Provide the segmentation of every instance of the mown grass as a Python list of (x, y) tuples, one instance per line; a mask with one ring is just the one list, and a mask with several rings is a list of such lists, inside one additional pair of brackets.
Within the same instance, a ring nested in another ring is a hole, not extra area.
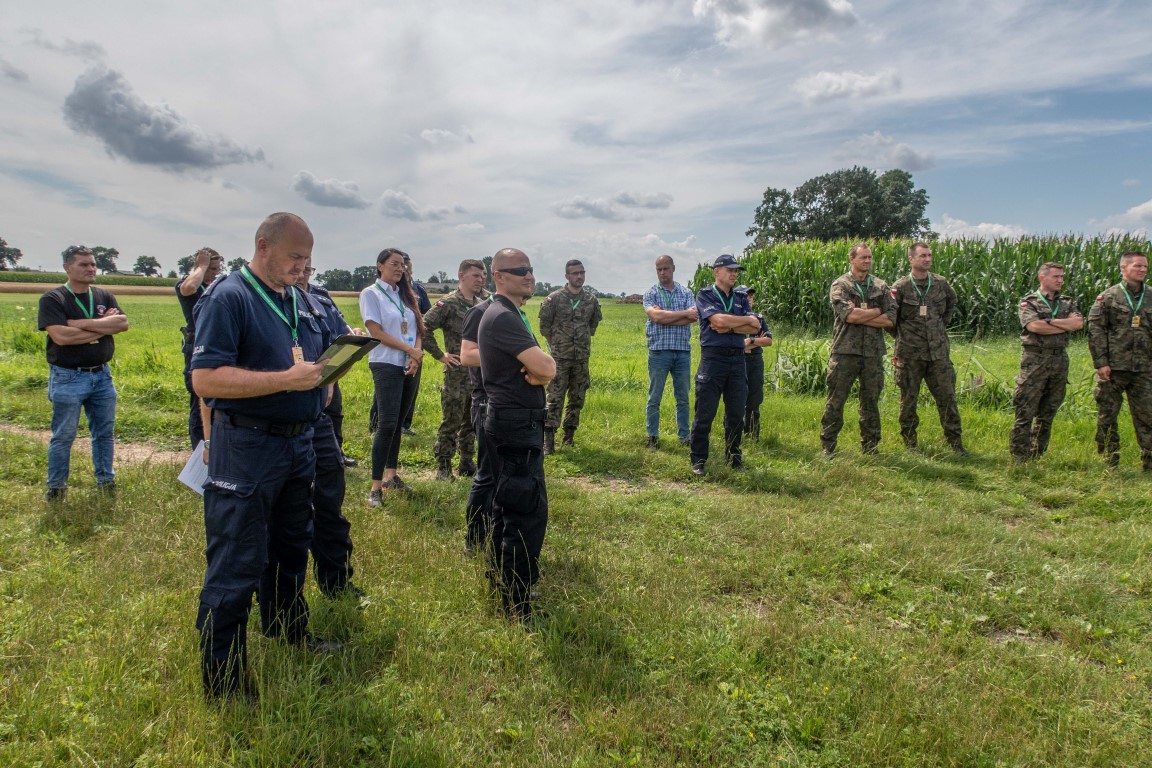
[[(593, 357), (594, 380), (576, 445), (547, 460), (551, 522), (542, 562), (543, 627), (530, 633), (497, 617), (479, 564), (462, 556), (464, 485), (430, 481), (439, 366), (429, 360), (415, 423), (419, 436), (405, 441), (400, 463), (415, 492), (376, 511), (363, 507), (367, 471), (350, 470), (346, 512), (354, 524), (356, 579), (373, 597), (366, 610), (324, 600), (309, 586), (315, 631), (349, 642), (342, 655), (316, 659), (253, 636), (252, 650), (263, 692), (258, 707), (208, 707), (200, 699), (193, 621), (203, 562), (199, 498), (175, 483), (176, 467), (147, 463), (121, 468), (119, 498), (97, 497), (86, 457), (76, 455), (69, 503), (50, 510), (41, 503), (45, 447), (28, 438), (0, 432), (5, 512), (0, 518), (0, 765), (178, 765), (843, 766), (1145, 765), (1150, 728), (1150, 482), (1140, 471), (1128, 425), (1120, 471), (1105, 471), (1094, 452), (1090, 391), (1076, 384), (1089, 366), (1082, 339), (1073, 344), (1074, 406), (1060, 412), (1051, 453), (1034, 466), (1011, 468), (1005, 443), (1012, 414), (997, 400), (965, 400), (961, 409), (972, 460), (951, 457), (930, 406), (922, 411), (922, 455), (897, 449), (895, 390), (889, 384), (881, 404), (886, 438), (878, 458), (858, 455), (851, 414), (837, 460), (817, 459), (820, 396), (767, 392), (762, 440), (745, 448), (751, 472), (736, 476), (717, 466), (704, 481), (690, 480), (686, 451), (673, 440), (671, 394), (663, 411), (664, 445), (657, 453), (642, 449), (646, 381), (640, 307), (608, 305)], [(126, 297), (133, 330), (119, 339), (115, 376), (122, 395), (119, 437), (176, 447), (184, 441), (177, 308), (162, 297)], [(4, 421), (30, 427), (47, 425), (42, 352), (21, 333), (30, 297), (0, 297), (0, 412)], [(960, 372), (979, 370), (1010, 387), (1018, 357), (1014, 339), (958, 345), (953, 355)], [(359, 370), (346, 383), (348, 450), (367, 456), (368, 377)], [(788, 342), (819, 348), (815, 337)], [(355, 321), (354, 301), (340, 301)]]

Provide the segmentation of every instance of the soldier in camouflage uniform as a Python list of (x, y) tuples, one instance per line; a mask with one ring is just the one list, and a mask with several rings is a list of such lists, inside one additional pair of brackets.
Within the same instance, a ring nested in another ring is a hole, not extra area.
[(884, 330), (894, 328), (895, 308), (888, 286), (884, 281), (871, 275), (872, 252), (865, 244), (854, 244), (849, 251), (850, 270), (833, 282), (830, 291), (830, 301), (834, 315), (834, 327), (827, 374), (828, 397), (821, 423), (821, 442), (824, 455), (830, 457), (836, 449), (838, 435), (843, 425), (843, 410), (853, 383), (859, 379), (861, 449), (866, 453), (876, 453), (881, 434), (881, 427), (878, 403), (883, 384), (883, 358), (886, 350)]
[(1128, 401), (1145, 471), (1152, 470), (1152, 297), (1145, 296), (1148, 261), (1146, 254), (1130, 251), (1121, 257), (1120, 266), (1122, 281), (1099, 294), (1089, 314), (1089, 348), (1097, 374), (1095, 394), (1098, 411), (1096, 440), (1099, 451), (1112, 467), (1119, 463), (1119, 443), (1117, 420), (1124, 393), (1128, 394)]
[(1084, 319), (1071, 298), (1059, 294), (1065, 277), (1062, 264), (1047, 262), (1040, 267), (1038, 274), (1040, 285), (1037, 290), (1023, 297), (1019, 305), (1019, 317), (1022, 328), (1021, 342), (1023, 346), (1021, 369), (1013, 399), (1015, 419), (1009, 440), (1009, 448), (1015, 462), (1020, 463), (1040, 457), (1047, 449), (1054, 417), (1065, 397), (1069, 362), (1067, 348), (1070, 333), (1084, 328)]
[[(464, 315), (473, 307), (488, 296), (482, 291), (487, 271), (480, 260), (468, 259), (460, 263), (458, 287), (431, 307), (424, 316), (425, 333), (423, 337), (423, 348), (444, 366), (444, 372), (441, 401), (443, 415), (433, 450), (438, 463), (437, 480), (453, 480), (452, 465), (453, 458), (458, 450), (460, 457), (458, 471), (461, 476), (471, 476), (477, 471), (473, 458), (475, 434), (470, 415), (471, 403), (469, 373), (460, 363), (461, 335)], [(444, 338), (444, 351), (437, 345), (434, 331), (441, 328)]]
[(893, 354), (894, 376), (901, 393), (899, 422), (903, 439), (908, 450), (917, 450), (919, 421), (917, 406), (922, 381), (926, 384), (936, 403), (945, 438), (954, 451), (961, 455), (968, 455), (962, 443), (960, 418), (956, 401), (956, 374), (950, 359), (950, 340), (947, 332), (957, 301), (956, 293), (943, 276), (929, 272), (932, 261), (932, 251), (929, 245), (918, 241), (909, 248), (910, 275), (899, 278), (892, 286), (891, 294), (896, 310), (894, 335), (896, 339)]
[(556, 363), (557, 371), (547, 390), (547, 409), (545, 427), (544, 454), (551, 454), (555, 447), (555, 432), (560, 423), (566, 394), (567, 408), (563, 421), (564, 431), (562, 445), (574, 445), (574, 433), (578, 427), (586, 391), (590, 385), (589, 364), (591, 340), (602, 318), (601, 309), (594, 292), (583, 288), (585, 281), (585, 270), (580, 260), (569, 260), (565, 266), (566, 285), (550, 294), (542, 303), (539, 313), (539, 328), (549, 345), (550, 352)]

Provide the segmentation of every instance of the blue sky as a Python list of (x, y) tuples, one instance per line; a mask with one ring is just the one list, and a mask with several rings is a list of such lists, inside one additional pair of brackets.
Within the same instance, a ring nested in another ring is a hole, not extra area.
[(957, 1), (946, 4), (850, 0), (586, 0), (580, 4), (433, 1), (384, 5), (356, 0), (238, 3), (210, 0), (192, 6), (122, 0), (111, 6), (79, 2), (4, 3), (0, 33), (0, 236), (23, 250), (29, 267), (54, 267), (64, 246), (79, 242), (117, 247), (127, 268), (141, 254), (155, 255), (166, 268), (204, 244), (232, 257), (251, 255), (254, 229), (265, 214), (286, 209), (304, 216), (316, 235), (315, 262), (318, 269), (367, 265), (383, 247), (397, 246), (413, 254), (418, 279), (510, 245), (528, 252), (541, 280), (560, 283), (564, 260), (583, 258), (590, 283), (602, 290), (640, 292), (653, 282), (655, 256), (673, 254), (685, 279), (695, 264), (723, 252), (739, 252), (765, 186), (793, 188), (813, 176), (858, 164), (878, 170), (903, 167), (929, 192), (932, 227), (948, 236), (1152, 230), (1152, 51), (1146, 41), (1152, 13), (1149, 2)]

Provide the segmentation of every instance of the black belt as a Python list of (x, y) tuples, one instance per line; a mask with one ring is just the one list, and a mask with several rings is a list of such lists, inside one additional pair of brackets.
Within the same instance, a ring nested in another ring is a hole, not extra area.
[(541, 419), (545, 417), (546, 413), (545, 409), (502, 408), (493, 408), (488, 406), (489, 413), (497, 418), (503, 417), (512, 418), (534, 418)]
[(91, 366), (87, 367), (81, 366), (57, 366), (64, 368), (80, 372), (93, 373), (102, 371), (106, 365), (102, 364), (103, 365)]
[(300, 435), (311, 426), (312, 422), (300, 422), (294, 423), (280, 422), (250, 417), (240, 414), (223, 411), (216, 412), (217, 417), (226, 420), (235, 427), (256, 429), (274, 436), (293, 437)]
[(707, 356), (732, 356), (741, 355), (745, 353), (744, 347), (710, 347), (702, 347), (702, 355)]

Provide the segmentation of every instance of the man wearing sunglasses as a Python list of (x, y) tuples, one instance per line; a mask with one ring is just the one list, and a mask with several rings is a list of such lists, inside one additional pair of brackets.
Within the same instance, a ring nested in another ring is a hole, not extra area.
[(602, 318), (601, 309), (594, 292), (584, 288), (586, 271), (580, 260), (569, 260), (565, 267), (566, 285), (550, 294), (542, 303), (539, 313), (539, 327), (557, 364), (557, 373), (547, 390), (547, 421), (545, 429), (544, 451), (547, 455), (554, 451), (555, 431), (560, 424), (566, 396), (568, 409), (563, 418), (563, 445), (574, 446), (574, 432), (578, 427), (587, 389), (590, 385), (589, 362), (592, 338)]
[(108, 364), (114, 355), (114, 335), (128, 330), (128, 318), (120, 311), (114, 295), (94, 285), (98, 268), (92, 251), (85, 246), (71, 246), (63, 252), (63, 266), (68, 278), (64, 285), (43, 294), (39, 302), (38, 327), (47, 333), (46, 354), (49, 365), (48, 396), (52, 404), (51, 436), (48, 452), (48, 488), (44, 500), (59, 503), (65, 497), (69, 475), (71, 448), (76, 436), (81, 408), (85, 411), (91, 436), (92, 457), (98, 490), (111, 491), (115, 489), (113, 464), (115, 415), (117, 395)]
[(496, 292), (494, 301), (481, 317), (477, 335), (481, 370), (488, 401), (485, 429), (497, 483), (492, 503), (492, 571), (506, 614), (523, 622), (532, 619), (531, 591), (539, 576), (538, 560), (546, 532), (548, 507), (543, 466), (543, 446), (545, 415), (545, 387), (556, 374), (556, 361), (541, 349), (520, 304), (534, 293), (535, 283), (530, 260), (521, 250), (503, 249), (495, 254), (492, 265)]

